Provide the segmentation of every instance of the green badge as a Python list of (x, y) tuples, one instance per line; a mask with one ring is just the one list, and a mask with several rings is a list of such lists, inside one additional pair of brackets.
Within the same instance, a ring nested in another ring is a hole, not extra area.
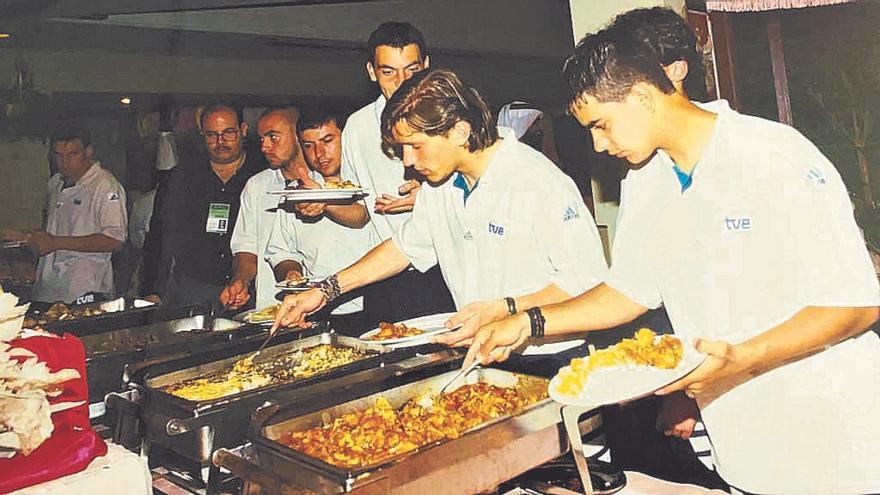
[(229, 204), (221, 203), (210, 203), (206, 227), (206, 233), (212, 233), (223, 234), (227, 234), (231, 207)]

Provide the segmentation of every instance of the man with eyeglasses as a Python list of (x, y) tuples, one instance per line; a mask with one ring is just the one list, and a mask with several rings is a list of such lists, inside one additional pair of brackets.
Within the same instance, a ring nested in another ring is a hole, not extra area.
[(269, 107), (258, 119), (257, 131), (261, 144), (261, 150), (270, 167), (249, 179), (241, 195), (241, 205), (229, 247), (234, 255), (232, 278), (220, 295), (220, 303), (232, 310), (243, 308), (250, 300), (250, 286), (256, 279), (256, 307), (261, 308), (275, 303), (275, 280), (272, 267), (263, 256), (275, 221), (275, 215), (278, 205), (278, 197), (267, 193), (285, 189), (287, 184), (295, 180), (303, 181), (310, 176), (298, 143), (296, 129), (299, 113), (295, 107)]
[(163, 229), (162, 240), (171, 257), (171, 275), (164, 290), (157, 294), (165, 304), (184, 305), (209, 302), (219, 306), (219, 296), (232, 277), (232, 254), (230, 248), (230, 238), (234, 230), (240, 206), (240, 195), (248, 179), (265, 168), (259, 155), (245, 153), (244, 146), (248, 125), (243, 121), (240, 109), (228, 103), (218, 103), (205, 107), (200, 118), (200, 125), (207, 155), (207, 160), (180, 164), (175, 168), (169, 181), (167, 199), (160, 213), (163, 217)]

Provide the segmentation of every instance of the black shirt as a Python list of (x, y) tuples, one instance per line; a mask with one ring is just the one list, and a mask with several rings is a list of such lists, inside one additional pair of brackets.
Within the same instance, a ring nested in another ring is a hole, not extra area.
[[(225, 285), (232, 276), (232, 254), (230, 250), (230, 238), (234, 229), (240, 206), (240, 195), (248, 179), (265, 168), (261, 154), (250, 152), (237, 172), (224, 184), (215, 173), (207, 160), (186, 164), (182, 163), (174, 169), (163, 206), (163, 220), (164, 242), (174, 261), (174, 270), (198, 281), (218, 285)], [(224, 222), (225, 233), (210, 233), (206, 231), (209, 209), (212, 204), (229, 206), (228, 222)]]

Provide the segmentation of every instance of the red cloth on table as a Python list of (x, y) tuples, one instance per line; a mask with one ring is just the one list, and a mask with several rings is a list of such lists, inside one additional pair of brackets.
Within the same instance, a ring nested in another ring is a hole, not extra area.
[(63, 392), (58, 396), (49, 398), (50, 404), (84, 401), (82, 405), (52, 414), (54, 428), (52, 436), (27, 456), (19, 454), (9, 459), (0, 459), (0, 494), (58, 478), (84, 470), (94, 458), (107, 454), (107, 444), (90, 428), (88, 405), (88, 390), (85, 365), (85, 351), (80, 339), (70, 334), (64, 334), (63, 337), (43, 336), (12, 340), (9, 345), (29, 350), (37, 355), (39, 361), (45, 362), (51, 372), (55, 372), (61, 369), (76, 369), (81, 377), (62, 384)]

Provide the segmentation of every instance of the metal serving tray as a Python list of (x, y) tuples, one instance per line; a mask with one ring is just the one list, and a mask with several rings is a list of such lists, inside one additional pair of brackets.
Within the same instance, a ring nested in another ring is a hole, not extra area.
[[(492, 489), (499, 484), (566, 452), (568, 444), (561, 430), (560, 406), (547, 397), (531, 405), (516, 415), (499, 418), (466, 432), (460, 438), (437, 442), (401, 456), (365, 468), (349, 469), (335, 466), (287, 447), (277, 440), (287, 433), (321, 426), (326, 419), (369, 408), (381, 395), (396, 409), (408, 400), (430, 391), (437, 391), (457, 370), (445, 373), (301, 416), (292, 417), (283, 410), (264, 418), (258, 413), (254, 419), (252, 437), (259, 465), (296, 485), (321, 494), (353, 493), (433, 493), (440, 485), (447, 494), (470, 494)], [(482, 381), (501, 386), (512, 386), (522, 379), (525, 386), (547, 387), (547, 379), (490, 368), (476, 370), (467, 377), (468, 383)]]

